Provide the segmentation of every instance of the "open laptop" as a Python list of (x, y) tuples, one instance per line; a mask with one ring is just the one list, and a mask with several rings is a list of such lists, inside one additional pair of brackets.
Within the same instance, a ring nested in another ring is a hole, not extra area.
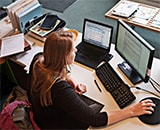
[(108, 62), (111, 58), (112, 56), (113, 55), (109, 54), (111, 43), (112, 35), (113, 31), (113, 27), (96, 21), (90, 20), (85, 18), (84, 20), (83, 27), (82, 38), (82, 42), (80, 43), (76, 46), (77, 50), (77, 55), (76, 53), (75, 61), (79, 62), (80, 63), (85, 65), (94, 69), (103, 61), (104, 61)]

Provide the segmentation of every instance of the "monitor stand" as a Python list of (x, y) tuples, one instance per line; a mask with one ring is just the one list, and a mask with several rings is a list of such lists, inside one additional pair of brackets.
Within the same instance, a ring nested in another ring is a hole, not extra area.
[(105, 62), (109, 62), (113, 57), (113, 55), (108, 53), (105, 57), (104, 60)]
[(134, 85), (142, 81), (141, 77), (125, 62), (121, 62), (123, 63), (118, 64), (118, 66), (122, 71), (129, 79)]

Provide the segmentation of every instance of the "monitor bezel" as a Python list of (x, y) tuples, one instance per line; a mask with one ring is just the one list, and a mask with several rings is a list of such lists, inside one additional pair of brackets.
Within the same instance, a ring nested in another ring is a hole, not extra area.
[[(137, 73), (140, 78), (145, 82), (148, 82), (150, 75), (150, 71), (151, 69), (154, 56), (155, 48), (154, 48), (141, 36), (134, 30), (128, 25), (123, 21), (120, 19), (117, 21), (117, 27), (116, 38), (115, 49), (117, 53), (118, 51), (118, 53), (133, 70), (133, 72), (134, 70), (136, 74)], [(150, 53), (147, 66), (147, 70), (145, 74), (145, 77), (142, 76), (137, 70), (128, 60), (127, 58), (126, 60), (126, 56), (125, 58), (122, 53), (118, 50), (117, 45), (118, 41), (117, 43), (118, 39), (119, 32), (119, 28), (120, 24), (122, 26), (128, 31), (139, 41), (150, 51)]]
[[(111, 29), (111, 33), (108, 46), (106, 49), (105, 47), (95, 46), (102, 49), (107, 50), (107, 52), (109, 52), (111, 47), (111, 42), (112, 44), (111, 40), (112, 42), (113, 32), (113, 26), (100, 22), (92, 19), (84, 18), (83, 24), (82, 37), (82, 42), (85, 43), (91, 44), (85, 40), (84, 39), (85, 31), (85, 27), (87, 22), (100, 25), (101, 26), (103, 26)], [(94, 45), (93, 43), (92, 46)]]

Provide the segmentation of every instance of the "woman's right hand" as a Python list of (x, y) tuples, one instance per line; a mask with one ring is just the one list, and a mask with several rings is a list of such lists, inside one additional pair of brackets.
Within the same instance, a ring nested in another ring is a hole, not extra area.
[(147, 99), (145, 100), (144, 100), (140, 102), (133, 106), (134, 107), (129, 108), (131, 112), (132, 116), (132, 117), (139, 116), (145, 114), (152, 114), (153, 111), (154, 113), (154, 108), (156, 105), (151, 101), (153, 100)]

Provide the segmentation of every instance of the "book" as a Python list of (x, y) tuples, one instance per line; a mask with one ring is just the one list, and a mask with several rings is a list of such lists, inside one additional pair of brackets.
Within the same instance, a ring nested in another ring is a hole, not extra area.
[(21, 32), (21, 34), (17, 34), (12, 36), (7, 36), (9, 37), (2, 38), (0, 48), (1, 46), (0, 51), (0, 57), (3, 57), (15, 54), (21, 52), (25, 51), (24, 50), (24, 36)]
[(41, 20), (36, 24), (32, 27), (31, 26), (30, 31), (36, 34), (41, 37), (45, 37), (46, 36), (53, 31), (54, 31), (54, 30), (56, 27), (60, 22), (60, 21), (58, 18), (55, 25), (52, 29), (48, 30), (43, 29), (40, 27), (43, 22), (45, 18), (44, 18)]
[(30, 31), (27, 33), (27, 34), (32, 37), (43, 42), (45, 42), (45, 41), (47, 37), (42, 37), (38, 35), (37, 34)]
[(25, 11), (24, 12), (19, 14), (17, 17), (20, 28), (20, 31), (24, 33), (25, 31), (25, 27), (26, 23), (33, 19), (38, 17), (42, 15), (42, 5), (38, 2), (35, 4), (33, 4), (35, 5), (29, 8)]
[(0, 57), (3, 57), (16, 54), (26, 51), (30, 50), (31, 48), (30, 44), (28, 40), (24, 39), (24, 34), (22, 33), (17, 33), (19, 34), (14, 34), (14, 35), (3, 38), (2, 39), (0, 42)]
[(20, 24), (18, 18), (18, 16), (22, 13), (26, 11), (33, 6), (39, 1), (36, 0), (29, 0), (27, 1), (22, 4), (21, 5), (18, 9), (13, 12), (14, 14), (12, 15), (15, 15), (15, 18), (18, 25), (18, 29), (20, 30), (20, 25), (19, 27)]
[(139, 3), (128, 1), (124, 1), (120, 2), (112, 11), (112, 14), (115, 15), (127, 18), (129, 17), (138, 9)]
[(1, 20), (0, 21), (0, 39), (4, 37), (13, 33), (14, 31), (13, 27), (10, 21), (8, 16), (6, 17)]
[(16, 28), (17, 30), (18, 25), (17, 25), (15, 17), (13, 12), (15, 12), (13, 11), (17, 9), (15, 8), (20, 8), (22, 3), (23, 3), (28, 0), (16, 0), (16, 1), (11, 4), (10, 3), (7, 7), (6, 5), (6, 11), (11, 21), (12, 25), (15, 31)]
[(16, 0), (16, 1), (6, 7), (7, 13), (11, 21), (12, 25), (15, 31), (15, 29), (17, 29), (24, 33), (25, 33), (25, 27), (26, 23), (33, 19), (42, 15), (42, 6), (39, 2), (38, 0)]

